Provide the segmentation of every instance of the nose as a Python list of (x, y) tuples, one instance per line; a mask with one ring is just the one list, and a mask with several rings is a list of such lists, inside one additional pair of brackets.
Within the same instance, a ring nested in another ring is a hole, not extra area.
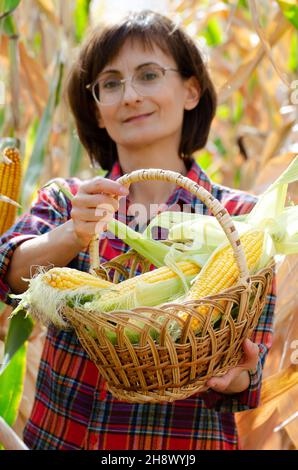
[(126, 104), (130, 102), (135, 102), (140, 101), (144, 98), (135, 90), (135, 87), (134, 87), (131, 79), (127, 79), (123, 85), (123, 103)]

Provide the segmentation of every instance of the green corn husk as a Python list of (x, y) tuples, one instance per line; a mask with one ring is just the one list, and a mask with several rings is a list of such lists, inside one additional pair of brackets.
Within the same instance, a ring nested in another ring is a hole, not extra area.
[(256, 226), (262, 225), (264, 220), (277, 220), (284, 210), (285, 206), (288, 184), (289, 184), (298, 180), (298, 156), (296, 156), (283, 173), (261, 194), (256, 204), (250, 213), (246, 216), (245, 221), (247, 223)]
[[(147, 325), (143, 322), (130, 318), (128, 323), (126, 319), (125, 324), (129, 324), (132, 326), (124, 326), (124, 334), (127, 341), (131, 344), (135, 345), (140, 343), (141, 337)], [(117, 330), (119, 330), (119, 324), (117, 325), (111, 320), (111, 329), (107, 328), (103, 328), (103, 334), (106, 340), (113, 344), (114, 346), (119, 344)], [(154, 341), (158, 341), (159, 337), (159, 328), (155, 326), (148, 329), (148, 338)], [(88, 333), (93, 339), (97, 340), (97, 335), (94, 329), (90, 327), (86, 327)], [(162, 317), (154, 322), (155, 325), (157, 321), (161, 321), (164, 319)], [(126, 314), (125, 310), (123, 313)], [(119, 315), (121, 312), (119, 310)]]
[[(176, 277), (164, 280), (157, 283), (147, 283), (143, 281), (137, 282), (135, 287), (132, 293), (130, 292), (122, 294), (121, 291), (112, 288), (108, 289), (104, 292), (96, 294), (91, 302), (84, 302), (83, 309), (93, 311), (108, 312), (121, 309), (130, 309), (141, 306), (155, 306), (165, 302), (172, 301), (189, 289), (190, 283), (195, 276), (196, 275), (183, 275), (186, 283), (186, 288), (180, 277)], [(120, 288), (124, 281), (118, 285)], [(111, 292), (116, 295), (110, 296)]]
[(135, 231), (128, 226), (118, 220), (113, 219), (107, 223), (107, 229), (113, 233), (116, 236), (121, 239), (133, 249), (141, 255), (148, 259), (154, 266), (159, 267), (165, 266), (164, 259), (166, 255), (169, 251), (169, 247), (162, 243), (156, 240), (143, 238), (142, 234)]
[[(267, 232), (271, 236), (275, 246), (275, 253), (284, 255), (298, 252), (297, 206), (285, 207), (288, 184), (298, 180), (298, 157), (297, 155), (286, 169), (267, 189), (264, 193), (260, 195), (256, 204), (250, 213), (232, 218), (239, 235), (252, 228), (258, 228)], [(151, 222), (144, 233), (150, 238), (153, 227), (159, 227), (169, 230), (168, 238), (173, 242), (171, 247), (173, 250), (186, 244), (188, 248), (184, 246), (184, 254), (187, 253), (190, 258), (204, 265), (208, 258), (219, 245), (227, 240), (225, 233), (215, 217), (199, 214), (180, 213), (168, 211), (158, 215)]]
[(11, 312), (11, 317), (24, 309), (34, 317), (46, 325), (52, 324), (61, 329), (69, 329), (69, 324), (63, 317), (63, 309), (67, 306), (78, 306), (90, 300), (94, 295), (98, 294), (100, 289), (89, 286), (84, 286), (73, 289), (62, 289), (54, 288), (42, 280), (46, 270), (41, 266), (32, 279), (22, 279), (29, 282), (28, 288), (23, 294), (10, 294), (11, 298), (16, 299), (20, 301), (17, 307)]

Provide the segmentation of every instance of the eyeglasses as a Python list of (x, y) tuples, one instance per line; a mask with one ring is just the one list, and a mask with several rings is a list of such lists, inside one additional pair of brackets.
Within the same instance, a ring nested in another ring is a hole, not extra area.
[(155, 92), (159, 90), (165, 83), (165, 75), (167, 71), (179, 72), (179, 70), (172, 68), (166, 68), (155, 64), (143, 66), (136, 71), (131, 77), (124, 79), (120, 79), (117, 73), (108, 72), (104, 74), (91, 84), (89, 84), (85, 87), (90, 90), (96, 102), (100, 105), (112, 105), (120, 102), (123, 96), (126, 82), (130, 81), (132, 86), (137, 93), (143, 97), (150, 96), (154, 96)]

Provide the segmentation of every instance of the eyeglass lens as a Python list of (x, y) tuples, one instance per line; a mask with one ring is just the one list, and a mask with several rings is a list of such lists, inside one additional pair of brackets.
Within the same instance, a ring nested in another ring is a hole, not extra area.
[[(142, 96), (149, 96), (155, 92), (163, 83), (166, 69), (157, 66), (150, 65), (141, 68), (130, 78), (131, 84), (136, 92)], [(129, 79), (122, 80), (117, 74), (107, 74), (107, 75), (99, 79), (94, 85), (93, 93), (96, 100), (102, 104), (112, 104), (121, 100), (125, 84)]]

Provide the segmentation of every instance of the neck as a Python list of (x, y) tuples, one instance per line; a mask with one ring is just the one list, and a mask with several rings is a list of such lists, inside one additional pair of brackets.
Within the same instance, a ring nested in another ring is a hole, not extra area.
[[(130, 149), (118, 148), (118, 155), (120, 165), (124, 174), (129, 173), (135, 170), (149, 168), (160, 168), (177, 172), (186, 176), (187, 170), (184, 162), (178, 154), (177, 149), (164, 149), (160, 146), (154, 149), (147, 147), (143, 147), (140, 149)], [(129, 199), (133, 202), (140, 202), (144, 204), (162, 203), (166, 202), (168, 198), (175, 188), (175, 183), (165, 183), (161, 181), (144, 181), (144, 182), (131, 183)]]

